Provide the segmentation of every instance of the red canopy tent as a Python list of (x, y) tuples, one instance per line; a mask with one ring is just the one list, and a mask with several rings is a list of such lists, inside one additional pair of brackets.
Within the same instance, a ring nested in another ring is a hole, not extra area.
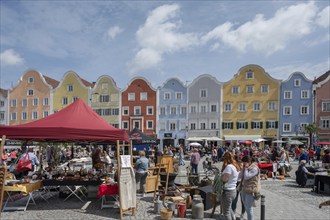
[(107, 122), (89, 107), (85, 102), (79, 99), (60, 111), (39, 120), (24, 124), (12, 126), (0, 126), (0, 135), (6, 135), (6, 138), (10, 139), (31, 140), (40, 141), (85, 142), (95, 141), (102, 142), (129, 141), (128, 133), (125, 130), (116, 128), (107, 123)]

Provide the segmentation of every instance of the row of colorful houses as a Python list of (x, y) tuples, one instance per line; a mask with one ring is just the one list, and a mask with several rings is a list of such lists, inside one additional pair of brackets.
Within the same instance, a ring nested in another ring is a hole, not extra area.
[(260, 66), (251, 64), (243, 67), (227, 82), (219, 82), (216, 77), (208, 74), (200, 75), (189, 84), (185, 84), (177, 78), (171, 78), (155, 89), (146, 78), (135, 77), (122, 89), (118, 88), (113, 78), (107, 75), (100, 76), (93, 84), (83, 79), (76, 73), (72, 71), (65, 73), (61, 82), (41, 74), (35, 70), (29, 70), (24, 73), (16, 86), (9, 90), (0, 89), (0, 124), (7, 125), (17, 125), (40, 119), (61, 110), (79, 98), (85, 101), (96, 112), (115, 127), (130, 131), (137, 127), (146, 134), (159, 138), (161, 146), (169, 145), (186, 144), (185, 141), (204, 141), (216, 143), (221, 140), (232, 142), (262, 138), (270, 141), (280, 139), (284, 140), (297, 139), (308, 141), (309, 133), (304, 129), (308, 125), (315, 124), (318, 130), (313, 137), (313, 141), (330, 141), (330, 70), (314, 80), (307, 79), (302, 72), (294, 72), (285, 80), (274, 79)]

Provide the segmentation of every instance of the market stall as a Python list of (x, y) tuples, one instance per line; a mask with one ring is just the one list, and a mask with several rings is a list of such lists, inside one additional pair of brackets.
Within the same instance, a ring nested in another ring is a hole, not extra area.
[(145, 134), (140, 130), (138, 128), (134, 128), (129, 134), (129, 137), (132, 141), (133, 147), (137, 152), (141, 150), (144, 150), (145, 147), (147, 151), (148, 151), (151, 145), (155, 145), (159, 144), (159, 140), (151, 136), (149, 136)]
[[(119, 142), (127, 142), (129, 138), (125, 130), (115, 128), (109, 124), (80, 99), (79, 99), (62, 110), (47, 117), (39, 120), (24, 124), (12, 126), (0, 126), (0, 135), (2, 135), (2, 143), (7, 138), (15, 140), (32, 141), (42, 143), (60, 143), (85, 144), (115, 144), (119, 149)], [(100, 178), (91, 181), (91, 179), (86, 177), (89, 171), (85, 171), (86, 176), (74, 172), (72, 176), (67, 173), (61, 173), (55, 178), (50, 171), (47, 176), (37, 175), (39, 177), (41, 176), (46, 179), (43, 183), (47, 186), (56, 185), (62, 185), (70, 189), (70, 197), (77, 195), (77, 192), (83, 191), (82, 187), (92, 184), (101, 184)], [(22, 189), (23, 188), (16, 184), (12, 186), (6, 186), (5, 190), (9, 192)], [(4, 144), (1, 144), (0, 151), (2, 155)], [(30, 195), (29, 200), (33, 200), (32, 194)], [(71, 176), (71, 180), (68, 180), (67, 176)], [(29, 189), (26, 189), (28, 193), (32, 193)], [(74, 186), (74, 189), (73, 189), (69, 186)], [(83, 198), (79, 197), (80, 201)]]

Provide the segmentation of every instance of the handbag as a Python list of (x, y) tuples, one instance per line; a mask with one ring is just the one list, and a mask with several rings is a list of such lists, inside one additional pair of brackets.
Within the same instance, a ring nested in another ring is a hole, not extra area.
[(21, 172), (29, 171), (32, 170), (32, 161), (30, 160), (29, 153), (27, 152), (24, 158), (20, 159), (16, 165), (16, 171), (20, 173)]

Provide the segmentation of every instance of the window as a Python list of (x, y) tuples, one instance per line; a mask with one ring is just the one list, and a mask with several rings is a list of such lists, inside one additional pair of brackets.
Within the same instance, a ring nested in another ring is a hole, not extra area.
[(254, 129), (262, 129), (263, 125), (264, 124), (260, 121), (252, 121), (251, 124), (251, 128)]
[(22, 120), (27, 120), (27, 112), (22, 112), (21, 117)]
[(111, 108), (111, 115), (119, 115), (119, 108)]
[(147, 111), (146, 109), (147, 115), (153, 115), (153, 106), (147, 106)]
[(2, 99), (0, 102), (0, 107), (4, 107), (5, 103)]
[(135, 101), (135, 93), (128, 93), (128, 101)]
[(185, 107), (181, 107), (181, 114), (183, 115), (187, 114), (187, 108)]
[(284, 91), (284, 99), (292, 99), (292, 91)]
[(200, 110), (202, 110), (200, 112), (202, 113), (206, 113), (207, 111), (206, 110), (206, 106), (203, 105), (203, 107), (202, 105)]
[(283, 132), (291, 132), (291, 124), (289, 123), (283, 123)]
[(254, 72), (252, 71), (247, 71), (246, 74), (246, 79), (253, 79), (254, 77)]
[(11, 107), (16, 107), (17, 100), (16, 99), (12, 99), (14, 100), (11, 100)]
[(276, 102), (272, 101), (269, 101), (268, 104), (268, 111), (275, 111), (277, 108)]
[(216, 128), (216, 123), (215, 122), (211, 122), (211, 129), (216, 129), (217, 127)]
[(329, 129), (330, 127), (330, 119), (328, 119), (324, 118), (326, 119), (322, 118), (320, 120), (320, 127), (324, 129)]
[(294, 85), (295, 87), (299, 87), (301, 84), (301, 80), (299, 79), (295, 79), (294, 81)]
[(301, 99), (308, 99), (309, 97), (309, 91), (307, 90), (302, 90), (301, 93)]
[(266, 129), (277, 129), (278, 127), (278, 122), (276, 121), (266, 121)]
[(211, 105), (211, 112), (217, 112), (217, 105)]
[(239, 103), (238, 107), (238, 111), (241, 112), (245, 112), (246, 110), (246, 103)]
[(72, 102), (73, 102), (77, 101), (79, 97), (74, 96), (73, 98), (72, 96)]
[(12, 112), (11, 115), (11, 120), (16, 120), (17, 119), (17, 115), (16, 112)]
[(125, 106), (126, 107), (123, 107), (122, 115), (126, 116), (129, 115), (129, 107)]
[(49, 99), (48, 98), (44, 98), (43, 100), (43, 104), (44, 106), (48, 106), (49, 104)]
[(176, 131), (176, 123), (171, 122), (170, 125), (170, 130), (174, 131), (175, 129)]
[(38, 112), (37, 111), (33, 111), (32, 114), (32, 119), (38, 119)]
[(110, 96), (108, 95), (100, 95), (99, 98), (99, 100), (101, 103), (106, 102), (110, 102)]
[(38, 98), (34, 98), (32, 101), (32, 105), (34, 106), (38, 106)]
[(160, 115), (165, 115), (165, 109), (166, 111), (165, 107), (160, 107)]
[(141, 115), (141, 106), (134, 106), (134, 115)]
[(74, 85), (71, 84), (67, 85), (67, 90), (68, 92), (72, 92), (73, 90), (73, 86)]
[(170, 114), (172, 115), (176, 115), (176, 107), (171, 107), (170, 110)]
[(232, 94), (239, 94), (240, 92), (239, 86), (233, 86), (232, 89)]
[(301, 106), (300, 109), (300, 114), (303, 115), (308, 115), (309, 113), (309, 106)]
[(67, 105), (68, 103), (68, 98), (67, 97), (63, 97), (62, 99), (62, 103), (63, 105)]
[(237, 122), (237, 129), (248, 129), (248, 122)]
[(126, 130), (130, 129), (129, 128), (128, 125), (128, 121), (123, 121), (122, 124), (122, 128)]
[(201, 91), (200, 89), (200, 97), (202, 98), (206, 98), (207, 96), (207, 90), (206, 89), (202, 89)]
[(0, 120), (4, 120), (5, 118), (5, 113), (6, 112), (2, 111), (0, 113)]
[(260, 111), (261, 111), (261, 103), (259, 102), (254, 102), (253, 105), (253, 111), (257, 111), (255, 112)]
[(252, 85), (247, 85), (246, 89), (246, 93), (250, 94), (254, 93), (254, 86)]
[(223, 111), (227, 112), (231, 112), (232, 110), (232, 104), (230, 103), (225, 103), (224, 108), (225, 106), (225, 110)]
[(147, 92), (141, 92), (140, 95), (140, 100), (142, 101), (146, 101), (148, 99), (148, 95)]
[(261, 85), (261, 93), (268, 93), (269, 91), (269, 85)]
[(147, 126), (147, 129), (153, 129), (153, 121), (151, 120), (147, 120), (147, 124), (146, 122)]
[(322, 103), (322, 112), (330, 112), (330, 101), (325, 101), (323, 102)]
[(49, 114), (49, 112), (47, 111), (43, 111), (43, 118), (47, 117)]
[(28, 83), (33, 83), (34, 82), (34, 78), (33, 77), (29, 77), (28, 79)]
[(35, 91), (31, 89), (27, 91), (27, 95), (29, 96), (33, 96), (34, 92)]
[(171, 98), (171, 94), (169, 92), (165, 92), (164, 95), (164, 100), (170, 100)]
[(200, 129), (205, 130), (206, 128), (206, 123), (200, 123)]
[(159, 123), (160, 130), (165, 130), (165, 122), (159, 122), (158, 125)]
[(28, 101), (27, 103), (27, 99), (22, 99), (22, 107), (27, 107)]
[(176, 92), (176, 98), (177, 100), (181, 100), (182, 98), (182, 93), (180, 92)]
[(133, 124), (134, 128), (136, 128), (140, 129), (140, 121), (138, 120), (133, 120)]
[(283, 115), (291, 115), (292, 113), (292, 107), (290, 106), (284, 106), (283, 109)]
[(190, 126), (190, 130), (196, 130), (196, 124), (195, 123), (191, 123)]
[(191, 110), (190, 113), (196, 113), (196, 106), (191, 106)]
[(233, 129), (233, 122), (223, 122), (222, 125), (222, 129), (224, 129), (228, 130), (229, 129)]
[(117, 123), (112, 123), (112, 126), (116, 128), (119, 128), (119, 124)]

